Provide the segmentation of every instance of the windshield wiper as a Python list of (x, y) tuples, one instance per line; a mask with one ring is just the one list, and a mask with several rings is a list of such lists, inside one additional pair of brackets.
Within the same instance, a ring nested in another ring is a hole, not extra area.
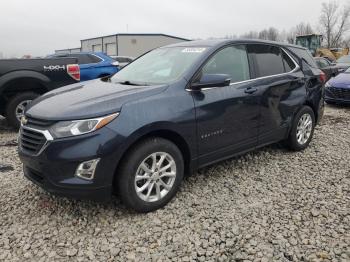
[(146, 86), (146, 84), (142, 84), (133, 82), (126, 80), (128, 81), (118, 82), (116, 83), (124, 85), (141, 86)]

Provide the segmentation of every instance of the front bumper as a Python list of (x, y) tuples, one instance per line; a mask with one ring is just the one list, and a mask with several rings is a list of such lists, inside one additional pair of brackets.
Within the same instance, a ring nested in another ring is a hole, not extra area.
[[(100, 201), (105, 201), (111, 198), (113, 191), (113, 181), (119, 157), (118, 150), (122, 137), (117, 134), (109, 128), (105, 127), (90, 134), (68, 138), (49, 141), (42, 152), (37, 155), (31, 154), (27, 152), (21, 146), (21, 140), (19, 143), (19, 156), (23, 164), (23, 169), (25, 177), (45, 190), (51, 193), (62, 196)], [(101, 158), (96, 168), (94, 178), (90, 180), (83, 179), (75, 176), (76, 170), (80, 163), (97, 158)]]
[(325, 90), (325, 101), (329, 103), (350, 104), (350, 89), (341, 88), (331, 87), (327, 87)]

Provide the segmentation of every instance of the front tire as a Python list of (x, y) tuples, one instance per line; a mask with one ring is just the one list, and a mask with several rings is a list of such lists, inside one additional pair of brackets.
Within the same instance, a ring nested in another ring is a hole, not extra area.
[(299, 151), (303, 150), (308, 147), (312, 139), (314, 131), (315, 123), (315, 116), (313, 110), (308, 106), (303, 106), (296, 115), (293, 121), (293, 125), (288, 138), (287, 144), (291, 149), (295, 151)]
[(26, 92), (28, 93), (24, 93), (18, 94), (11, 98), (6, 107), (6, 118), (9, 124), (17, 130), (20, 126), (20, 119), (24, 114), (25, 109), (31, 102), (31, 101), (40, 96), (39, 94), (31, 92)]
[(184, 173), (184, 164), (183, 157), (177, 146), (168, 140), (156, 137), (147, 139), (139, 143), (130, 150), (124, 159), (118, 174), (117, 185), (118, 190), (121, 200), (127, 207), (139, 212), (148, 212), (156, 210), (164, 206), (174, 197), (178, 190), (183, 179)]

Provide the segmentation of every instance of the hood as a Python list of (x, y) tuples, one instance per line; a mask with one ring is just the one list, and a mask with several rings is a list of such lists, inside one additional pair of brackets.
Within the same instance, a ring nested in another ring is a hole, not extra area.
[(124, 85), (107, 82), (102, 81), (100, 79), (71, 85), (54, 90), (44, 95), (33, 101), (26, 111), (26, 115), (35, 118), (50, 120), (73, 120), (91, 118), (106, 115), (120, 111), (123, 104), (160, 93), (166, 89), (167, 85), (149, 86), (138, 86)]
[(350, 90), (350, 73), (342, 73), (338, 75), (330, 80), (329, 79), (329, 84), (334, 87), (345, 88), (349, 88)]

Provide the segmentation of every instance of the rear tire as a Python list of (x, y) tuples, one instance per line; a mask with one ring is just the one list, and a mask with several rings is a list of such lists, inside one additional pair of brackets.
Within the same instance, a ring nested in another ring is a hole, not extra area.
[(315, 116), (313, 110), (308, 106), (303, 106), (299, 111), (294, 118), (292, 128), (290, 132), (289, 137), (286, 142), (290, 149), (295, 151), (299, 151), (303, 150), (308, 147), (312, 139), (314, 131), (315, 123)]
[(28, 106), (29, 103), (36, 98), (40, 96), (39, 94), (31, 92), (26, 92), (28, 93), (24, 93), (18, 94), (12, 97), (7, 104), (6, 109), (6, 118), (9, 124), (13, 127), (17, 129), (20, 127), (20, 122), (19, 117), (20, 119), (21, 114), (24, 114), (25, 107)]
[(184, 163), (182, 154), (176, 145), (165, 139), (156, 137), (147, 139), (139, 143), (130, 150), (125, 157), (117, 175), (117, 186), (120, 197), (122, 201), (127, 207), (139, 212), (151, 212), (164, 206), (174, 197), (178, 190), (183, 179), (184, 173)]

